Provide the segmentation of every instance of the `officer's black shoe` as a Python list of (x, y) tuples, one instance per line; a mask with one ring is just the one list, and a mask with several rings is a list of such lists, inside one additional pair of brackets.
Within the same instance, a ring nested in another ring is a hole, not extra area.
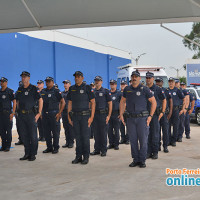
[(72, 162), (72, 164), (77, 164), (82, 162), (82, 158), (80, 157), (78, 158), (77, 156)]
[(122, 140), (118, 143), (121, 144), (125, 144), (125, 142), (126, 141)]
[(52, 154), (56, 154), (60, 151), (58, 149), (54, 149), (52, 152)]
[(177, 138), (177, 142), (182, 142), (182, 138), (179, 138), (178, 140)]
[(75, 146), (73, 144), (69, 144), (68, 147), (69, 148), (73, 148)]
[(16, 145), (23, 145), (23, 143), (20, 139), (17, 143), (14, 144)]
[(67, 148), (68, 147), (68, 143), (66, 143), (66, 144), (61, 147), (63, 148)]
[(45, 138), (43, 136), (40, 141), (43, 142), (45, 142)]
[(145, 162), (141, 162), (139, 166), (141, 168), (145, 168), (146, 166)]
[(125, 143), (127, 145), (131, 143), (127, 140)]
[(166, 148), (165, 146), (163, 151), (166, 153), (170, 152), (169, 151), (167, 147)]
[(106, 152), (102, 152), (101, 155), (101, 157), (105, 157), (106, 156)]
[(0, 150), (0, 151), (4, 151), (6, 149), (1, 147)]
[(30, 156), (28, 160), (28, 161), (32, 161), (36, 160), (36, 156)]
[(139, 162), (135, 162), (133, 161), (130, 165), (129, 163), (129, 167), (135, 167), (140, 165), (140, 163)]
[(91, 155), (99, 155), (101, 153), (99, 152), (94, 150), (94, 151), (89, 154)]
[(189, 135), (185, 137), (188, 139), (192, 139), (191, 138)]
[(27, 160), (31, 157), (29, 155), (25, 155), (18, 160)]
[(47, 147), (47, 149), (42, 152), (45, 153), (49, 153), (53, 151), (52, 149), (48, 149)]
[(158, 154), (156, 153), (152, 155), (152, 159), (158, 159)]
[(160, 146), (158, 151), (161, 151), (161, 147)]
[(110, 145), (106, 148), (109, 149), (113, 149), (114, 147), (114, 145), (108, 144)]
[(172, 142), (174, 143), (171, 143), (171, 146), (175, 147), (176, 146), (176, 142)]
[(115, 150), (119, 150), (119, 146), (115, 146), (114, 149)]
[(84, 158), (81, 163), (81, 164), (85, 165), (88, 164), (89, 160), (89, 158)]
[(8, 148), (5, 148), (4, 152), (9, 152), (10, 150), (9, 146)]
[(146, 159), (152, 158), (152, 154), (148, 153), (147, 154)]
[(90, 139), (93, 139), (93, 136), (90, 136)]

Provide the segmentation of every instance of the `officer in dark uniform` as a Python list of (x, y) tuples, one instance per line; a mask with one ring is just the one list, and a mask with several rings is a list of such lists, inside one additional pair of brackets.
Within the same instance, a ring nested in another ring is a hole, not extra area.
[[(146, 161), (147, 148), (147, 144), (149, 131), (149, 125), (154, 114), (156, 107), (156, 102), (155, 98), (151, 92), (148, 87), (144, 86), (140, 83), (141, 79), (140, 74), (137, 70), (132, 72), (131, 79), (132, 81), (130, 86), (128, 86), (124, 89), (123, 96), (120, 103), (120, 117), (121, 121), (125, 124), (123, 114), (126, 107), (127, 111), (127, 117), (126, 115), (127, 120), (126, 124), (129, 137), (131, 145), (131, 150), (133, 161), (129, 166), (134, 167), (139, 165), (142, 168), (146, 167), (145, 161)], [(150, 116), (149, 114), (147, 105), (148, 100), (151, 104)], [(138, 143), (139, 140), (139, 145)]]
[(57, 89), (58, 89), (58, 84), (54, 83), (54, 88)]
[[(44, 142), (45, 140), (44, 133), (44, 129), (42, 120), (42, 116), (41, 115), (37, 122), (37, 124), (39, 132), (39, 136), (38, 141), (40, 141)], [(42, 80), (38, 80), (37, 85), (38, 88), (40, 92), (44, 89), (44, 81)], [(37, 101), (36, 109), (38, 112), (38, 103)]]
[[(91, 125), (91, 131), (90, 129), (91, 132), (90, 139), (93, 139), (94, 135), (94, 130), (93, 121)], [(92, 89), (95, 89), (95, 85), (94, 82), (90, 82), (92, 83), (90, 85)]]
[[(60, 121), (61, 115), (65, 105), (65, 102), (59, 89), (54, 88), (54, 80), (52, 77), (48, 77), (45, 79), (46, 83), (46, 88), (42, 90), (41, 95), (43, 99), (43, 110), (42, 114), (44, 127), (45, 137), (46, 142), (47, 146), (47, 149), (43, 151), (43, 153), (47, 153), (52, 152), (52, 154), (55, 154), (59, 152), (59, 147), (60, 127)], [(53, 138), (53, 144), (52, 141), (52, 136)]]
[[(173, 108), (172, 115), (169, 121), (169, 145), (172, 145), (174, 148), (176, 145), (176, 143), (178, 135), (179, 119), (179, 115), (180, 115), (184, 112), (185, 106), (184, 107), (185, 102), (184, 95), (181, 90), (176, 87), (175, 86), (175, 79), (171, 77), (170, 77), (168, 81), (169, 85), (169, 87), (168, 89), (171, 94), (173, 102)], [(171, 125), (173, 125), (173, 136), (171, 133)], [(184, 99), (183, 101), (183, 105), (180, 104), (180, 99)], [(179, 110), (181, 107), (181, 111)]]
[[(39, 90), (37, 90), (36, 86), (30, 84), (30, 73), (25, 71), (23, 71), (20, 76), (22, 77), (23, 86), (18, 88), (18, 89), (16, 93), (16, 98), (18, 110), (18, 114), (23, 143), (24, 143), (25, 151), (25, 155), (19, 160), (26, 160), (33, 161), (36, 159), (35, 155), (37, 155), (38, 144), (37, 131), (37, 121), (41, 115), (41, 114), (43, 103)], [(34, 113), (34, 107), (36, 104), (37, 99), (39, 102), (39, 111), (38, 113)]]
[[(15, 116), (16, 120), (16, 125), (18, 136), (18, 142), (15, 143), (15, 145), (23, 145), (22, 138), (22, 134), (20, 129), (20, 125), (18, 115), (18, 110), (16, 107), (16, 112)], [(19, 81), (19, 87), (22, 87), (23, 85), (22, 81)]]
[[(150, 129), (148, 139), (148, 147), (147, 158), (157, 159), (158, 158), (159, 142), (159, 128), (160, 130), (159, 122), (160, 120), (163, 116), (165, 112), (166, 106), (166, 97), (164, 92), (161, 88), (154, 84), (154, 73), (148, 71), (146, 74), (146, 81), (147, 85), (154, 95), (157, 103), (157, 107), (150, 124)], [(150, 104), (149, 107), (150, 109)]]
[(110, 149), (114, 148), (114, 150), (119, 150), (119, 131), (120, 127), (119, 112), (119, 106), (121, 98), (121, 92), (117, 90), (117, 81), (112, 79), (111, 81), (110, 79), (110, 86), (111, 90), (110, 90), (112, 101), (112, 113), (109, 121), (108, 136), (109, 140), (109, 144), (108, 149)]
[[(101, 157), (106, 156), (107, 148), (107, 125), (110, 119), (111, 114), (112, 110), (112, 103), (111, 94), (108, 89), (103, 88), (102, 85), (103, 81), (101, 76), (96, 76), (95, 79), (94, 78), (96, 88), (94, 90), (96, 106), (96, 108), (93, 122), (94, 134), (94, 138), (95, 142), (94, 147), (94, 151), (89, 155), (97, 155), (101, 153)], [(108, 106), (108, 110), (107, 112), (107, 108)]]
[[(120, 144), (127, 144), (128, 146), (129, 142), (129, 139), (126, 128), (125, 127), (123, 123), (122, 122), (121, 120), (120, 122), (120, 127), (121, 139), (119, 143)], [(121, 96), (123, 96), (123, 91), (126, 86), (127, 86), (127, 82), (123, 80), (121, 82)]]
[[(185, 134), (187, 139), (190, 139), (190, 116), (194, 109), (195, 101), (196, 100), (193, 94), (189, 91), (189, 105), (187, 110), (186, 108), (185, 123)], [(185, 90), (186, 88), (186, 84), (182, 82), (181, 85), (182, 89)]]
[[(72, 164), (76, 164), (80, 162), (82, 163), (80, 164), (86, 164), (89, 162), (90, 146), (90, 127), (94, 117), (95, 107), (95, 98), (93, 90), (90, 86), (83, 83), (83, 73), (79, 71), (76, 71), (73, 76), (75, 76), (75, 85), (74, 85), (69, 88), (69, 92), (67, 96), (68, 102), (68, 115), (69, 123), (73, 126), (74, 134), (75, 132), (76, 146), (76, 157), (72, 162)], [(91, 108), (91, 114), (90, 111), (90, 106)], [(83, 155), (83, 159), (82, 161), (82, 157)]]
[(67, 108), (68, 110), (68, 104), (67, 95), (69, 91), (69, 87), (71, 86), (71, 81), (67, 80), (64, 80), (63, 82), (65, 90), (62, 93), (62, 95), (65, 101), (65, 105), (64, 109), (62, 113), (62, 118), (64, 130), (65, 132), (66, 144), (61, 147), (66, 148), (66, 147), (70, 148), (73, 148), (74, 144), (74, 135), (73, 128), (70, 123), (69, 125), (68, 117), (68, 113)]
[[(13, 122), (12, 122), (16, 107), (16, 101), (14, 97), (14, 91), (11, 89), (7, 87), (8, 78), (2, 77), (0, 80), (1, 81), (0, 98), (0, 133), (2, 142), (2, 146), (0, 150), (1, 151), (7, 152), (10, 151), (11, 144), (12, 140), (12, 128)], [(13, 103), (13, 110), (12, 107), (12, 101)]]
[[(184, 95), (185, 99), (185, 108), (183, 113), (179, 116), (180, 118), (178, 131), (178, 135), (177, 142), (182, 142), (183, 132), (184, 134), (185, 120), (185, 116), (188, 109), (189, 103), (189, 92), (185, 89), (182, 88), (184, 87), (180, 87), (180, 80), (178, 79), (174, 82), (176, 83), (175, 86), (181, 90)], [(181, 98), (180, 102), (181, 106), (183, 104), (183, 100)], [(181, 85), (182, 85), (186, 84), (182, 82)], [(180, 110), (182, 109), (181, 107)]]
[(164, 152), (167, 153), (169, 152), (168, 148), (169, 138), (168, 132), (169, 124), (169, 119), (171, 118), (173, 107), (173, 103), (172, 99), (171, 94), (168, 89), (164, 88), (163, 85), (163, 79), (161, 77), (157, 77), (155, 80), (157, 86), (159, 86), (165, 93), (166, 99), (167, 101), (166, 108), (165, 112), (163, 116), (160, 120), (159, 138), (159, 146), (160, 144), (159, 150), (161, 150), (161, 128), (162, 130), (163, 138), (162, 136)]

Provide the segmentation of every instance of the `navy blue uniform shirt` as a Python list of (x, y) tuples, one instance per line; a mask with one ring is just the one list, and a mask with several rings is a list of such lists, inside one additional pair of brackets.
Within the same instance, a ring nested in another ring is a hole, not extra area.
[(64, 99), (66, 104), (65, 105), (63, 112), (67, 112), (68, 106), (68, 101), (67, 96), (69, 91), (64, 91), (62, 92), (62, 96)]
[(175, 87), (172, 89), (168, 88), (169, 92), (171, 92), (171, 94), (173, 101), (173, 106), (180, 106), (181, 104), (180, 99), (184, 99), (184, 95), (182, 91), (176, 87)]
[(110, 90), (112, 101), (112, 111), (118, 111), (119, 110), (119, 106), (122, 94), (120, 91), (116, 90), (115, 92), (111, 92)]
[(126, 110), (130, 113), (134, 114), (138, 114), (142, 112), (143, 111), (147, 111), (147, 107), (148, 101), (149, 98), (153, 97), (153, 94), (148, 87), (144, 86), (141, 84), (139, 84), (138, 87), (135, 88), (131, 85), (126, 87), (123, 92), (123, 97), (126, 98)]
[(7, 111), (11, 111), (12, 107), (12, 103), (11, 103), (14, 99), (15, 98), (14, 95), (14, 91), (12, 89), (8, 88), (7, 87), (4, 91), (0, 90), (0, 110), (1, 112), (5, 110)]

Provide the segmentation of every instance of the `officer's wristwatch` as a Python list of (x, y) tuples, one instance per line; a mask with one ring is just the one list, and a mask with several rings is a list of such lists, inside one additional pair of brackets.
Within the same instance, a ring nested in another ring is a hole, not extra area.
[(41, 111), (40, 113), (39, 111), (38, 114), (42, 115)]
[(149, 117), (153, 118), (152, 114), (151, 116), (150, 114)]

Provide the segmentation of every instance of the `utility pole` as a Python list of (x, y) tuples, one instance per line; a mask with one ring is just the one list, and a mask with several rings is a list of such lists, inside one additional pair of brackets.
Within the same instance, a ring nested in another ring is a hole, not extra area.
[(184, 67), (179, 68), (171, 67), (170, 68), (175, 70), (177, 74), (177, 79), (179, 76), (179, 74), (180, 70)]
[(139, 55), (139, 57), (138, 55), (136, 59), (132, 58), (136, 61), (136, 65), (138, 65), (138, 62), (141, 56), (146, 54), (147, 53), (143, 53)]

